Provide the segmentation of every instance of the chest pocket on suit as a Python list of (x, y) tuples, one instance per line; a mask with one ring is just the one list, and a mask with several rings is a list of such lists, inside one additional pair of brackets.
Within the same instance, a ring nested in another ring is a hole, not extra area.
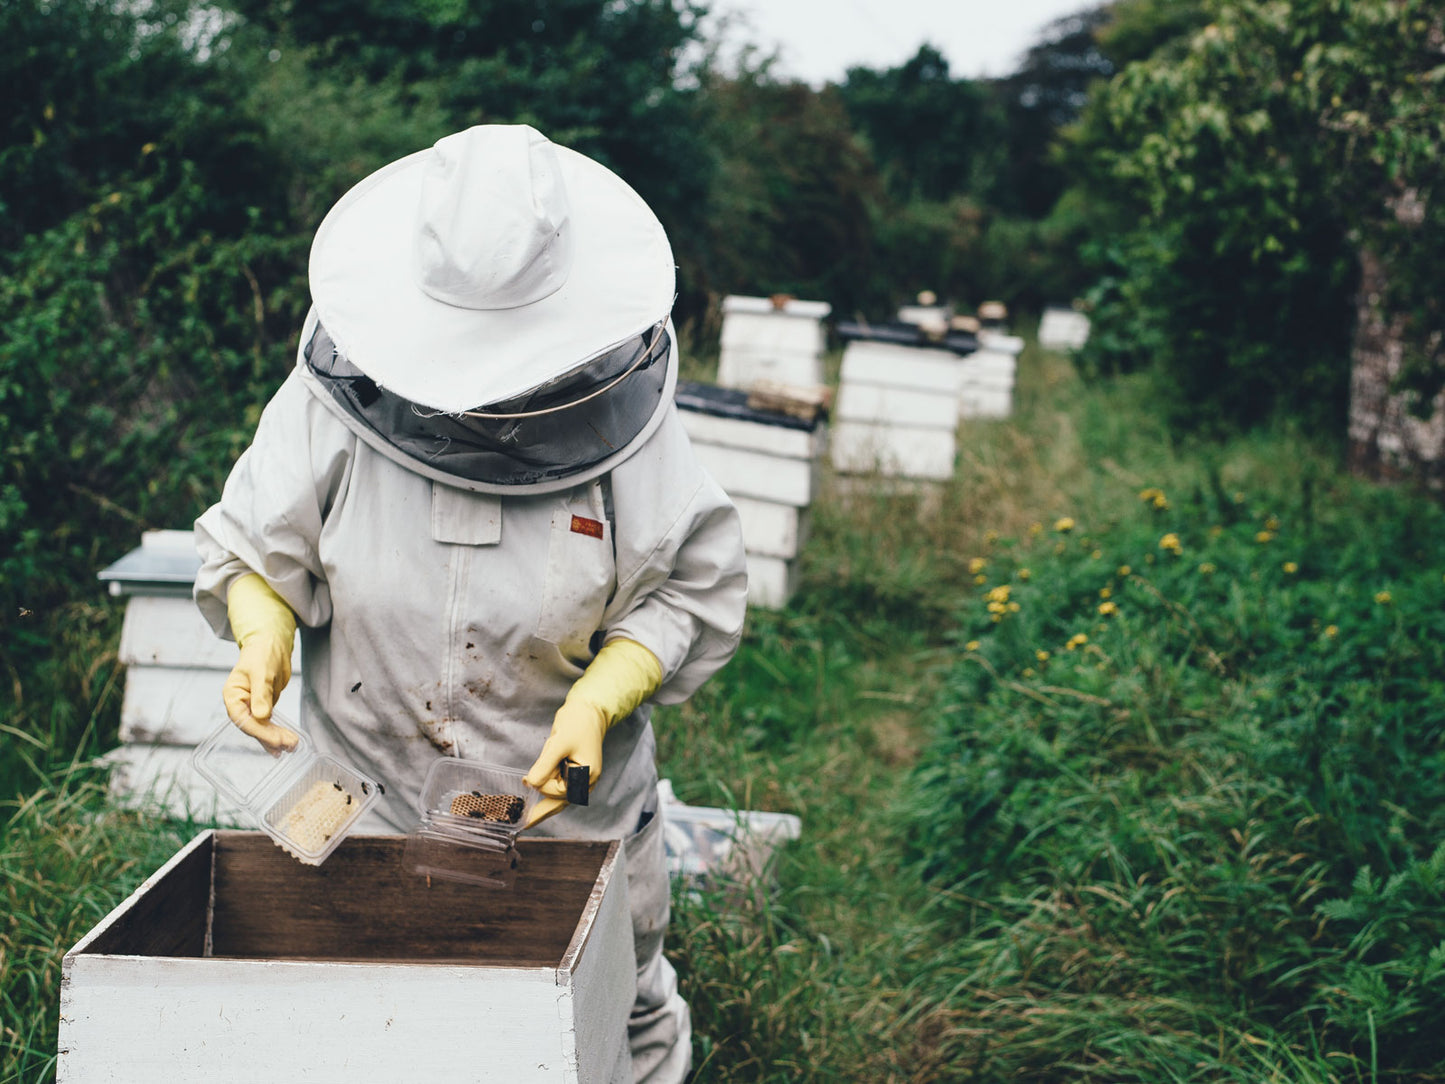
[(537, 637), (562, 648), (564, 654), (575, 660), (584, 660), (591, 655), (590, 639), (600, 626), (605, 608), (614, 590), (616, 578), (612, 525), (606, 509), (602, 482), (596, 480), (584, 488), (573, 491), (554, 509), (549, 536), (546, 574), (538, 622)]

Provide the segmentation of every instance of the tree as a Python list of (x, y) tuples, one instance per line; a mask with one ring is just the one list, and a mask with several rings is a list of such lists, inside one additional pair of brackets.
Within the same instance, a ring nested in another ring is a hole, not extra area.
[(993, 204), (1010, 212), (1038, 219), (1047, 214), (1068, 184), (1068, 172), (1053, 153), (1059, 131), (1079, 118), (1093, 85), (1114, 75), (1115, 66), (1098, 45), (1098, 32), (1112, 17), (1110, 8), (1100, 6), (1057, 20), (1045, 28), (1041, 41), (1030, 48), (1017, 72), (995, 82), (994, 89), (1002, 104), (1006, 153), (990, 194)]
[(901, 201), (916, 199), (940, 201), (964, 192), (976, 192), (986, 187), (999, 165), (1003, 120), (985, 83), (950, 77), (948, 62), (934, 46), (924, 45), (901, 67), (880, 71), (859, 67), (851, 68), (837, 91), (854, 126), (866, 141), (892, 195)]
[(702, 292), (701, 302), (728, 293), (787, 293), (831, 302), (843, 312), (880, 303), (875, 225), (884, 194), (871, 158), (852, 130), (838, 95), (799, 83), (773, 81), (765, 70), (740, 73), (734, 78), (711, 77), (706, 86), (706, 137), (718, 154), (717, 174), (707, 197), (707, 225), (680, 255), (688, 280)]
[[(1170, 50), (1124, 68), (1093, 101), (1080, 133), (1081, 160), (1092, 162), (1095, 197), (1114, 206), (1097, 248), (1112, 270), (1101, 290), (1093, 361), (1103, 366), (1155, 365), (1165, 376), (1181, 420), (1247, 425), (1283, 411), (1303, 415), (1338, 433), (1343, 431), (1358, 260), (1362, 246), (1386, 254), (1391, 307), (1408, 313), (1417, 356), (1438, 358), (1438, 298), (1445, 296), (1445, 267), (1432, 238), (1438, 235), (1444, 107), (1439, 94), (1441, 11), (1426, 0), (1377, 0), (1352, 4), (1306, 0), (1287, 5), (1258, 0), (1209, 0), (1211, 23)], [(1403, 228), (1394, 209), (1407, 194), (1426, 209), (1417, 227)]]
[(684, 50), (697, 40), (700, 8), (685, 0), (359, 0), (231, 0), (256, 39), (271, 39), (279, 51), (299, 50), (318, 77), (333, 85), (391, 86), (400, 104), (415, 103), (444, 119), (440, 135), (478, 123), (531, 123), (557, 142), (596, 158), (630, 181), (670, 228), (691, 229), (708, 185), (712, 157), (700, 139), (696, 81), (684, 78)]

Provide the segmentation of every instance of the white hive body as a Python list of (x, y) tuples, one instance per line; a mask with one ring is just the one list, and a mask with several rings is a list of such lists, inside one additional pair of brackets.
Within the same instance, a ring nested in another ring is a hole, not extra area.
[(749, 575), (749, 603), (762, 608), (783, 608), (797, 588), (798, 557), (807, 537), (808, 510), (821, 484), (821, 463), (827, 440), (827, 425), (818, 417), (808, 422), (778, 411), (748, 406), (749, 395), (737, 389), (700, 384), (680, 385), (677, 400), (681, 417), (700, 461), (737, 506), (742, 523)]
[(59, 1084), (149, 1084), (157, 1079), (242, 1084), (264, 1081), (406, 1080), (456, 1084), (538, 1082), (619, 1084), (632, 1078), (626, 1025), (635, 994), (635, 965), (622, 843), (540, 840), (522, 845), (515, 886), (504, 892), (427, 879), (403, 869), (401, 836), (358, 836), (347, 839), (322, 870), (294, 863), (260, 833), (204, 831), (81, 939), (63, 958), (57, 1077)]
[(1015, 355), (1004, 350), (984, 348), (961, 359), (961, 367), (958, 409), (960, 418), (1004, 418), (1011, 415), (1013, 408), (1013, 396), (1017, 364)]
[[(195, 773), (191, 760), (195, 748), (208, 737), (224, 714), (222, 687), (237, 658), (237, 645), (215, 635), (191, 599), (191, 590), (200, 562), (190, 530), (146, 531), (137, 548), (99, 574), (113, 595), (126, 600), (118, 656), (126, 671), (119, 732), (121, 745), (106, 755), (113, 797), (125, 804), (155, 804), (178, 816), (194, 816), (203, 822), (244, 823), (243, 813)], [(277, 701), (276, 711), (293, 719), (300, 717), (300, 681), (292, 680)], [(292, 657), (292, 674), (300, 674), (299, 643)], [(259, 766), (270, 759), (257, 744), (253, 754)]]
[(1045, 349), (1060, 351), (1080, 350), (1086, 344), (1091, 327), (1089, 317), (1072, 309), (1057, 307), (1048, 307), (1042, 316), (1038, 332), (1039, 345)]
[(835, 469), (846, 475), (878, 473), (889, 478), (942, 482), (953, 475), (963, 358), (951, 351), (860, 339), (849, 342), (845, 350), (830, 449)]
[(814, 388), (823, 382), (822, 359), (826, 345), (824, 322), (832, 310), (823, 302), (734, 296), (724, 298), (719, 363), (718, 382), (721, 386), (746, 390), (761, 382)]

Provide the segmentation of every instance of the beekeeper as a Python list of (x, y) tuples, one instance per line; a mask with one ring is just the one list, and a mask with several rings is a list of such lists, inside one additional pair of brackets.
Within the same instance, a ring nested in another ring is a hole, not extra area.
[[(439, 755), (521, 767), (544, 792), (535, 833), (578, 839), (625, 839), (639, 984), (628, 1032), (636, 1080), (681, 1081), (691, 1065), (689, 1013), (661, 946), (670, 911), (649, 703), (679, 703), (728, 660), (739, 640), (747, 589), (738, 513), (696, 460), (673, 403), (678, 353), (670, 320), (675, 266), (663, 228), (645, 203), (612, 171), (522, 125), (481, 125), (450, 136), (367, 177), (335, 204), (315, 235), (308, 269), (312, 300), (294, 369), (263, 412), (253, 442), (236, 463), (220, 500), (195, 522), (202, 560), (194, 595), (209, 624), (241, 646), (224, 695), (230, 718), (271, 750), (294, 744), (294, 735), (269, 722), (272, 703), (288, 679), (295, 627), (301, 627), (303, 720), (316, 745), (386, 783), (385, 796), (367, 830), (411, 831), (424, 773)], [(565, 759), (591, 768), (590, 804), (566, 807), (560, 768)]]

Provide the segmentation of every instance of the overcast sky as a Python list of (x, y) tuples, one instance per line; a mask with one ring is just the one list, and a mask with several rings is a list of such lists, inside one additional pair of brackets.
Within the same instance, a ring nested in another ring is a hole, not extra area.
[(902, 65), (925, 41), (937, 46), (949, 62), (950, 74), (957, 78), (997, 77), (1014, 72), (1024, 52), (1038, 41), (1041, 30), (1056, 18), (1094, 7), (1094, 0), (711, 0), (714, 16), (727, 16), (735, 24), (722, 40), (733, 43), (749, 40), (766, 52), (779, 52), (778, 74), (818, 85), (825, 81), (841, 81), (850, 65), (882, 69)]

